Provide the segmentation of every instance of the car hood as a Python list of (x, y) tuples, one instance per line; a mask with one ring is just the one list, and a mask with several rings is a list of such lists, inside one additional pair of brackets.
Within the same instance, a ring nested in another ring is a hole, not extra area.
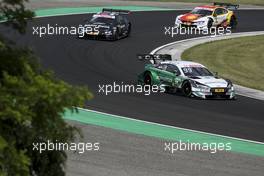
[(94, 23), (88, 23), (84, 25), (94, 27), (99, 27), (101, 30), (101, 28), (104, 29), (109, 29), (110, 28), (110, 24), (96, 22)]
[(183, 15), (180, 17), (181, 22), (182, 21), (192, 22), (202, 17), (201, 15), (197, 14), (188, 13)]
[(197, 77), (194, 77), (190, 79), (199, 83), (203, 84), (212, 88), (219, 87), (227, 87), (228, 83), (226, 80), (220, 78), (216, 78), (212, 76), (201, 76)]

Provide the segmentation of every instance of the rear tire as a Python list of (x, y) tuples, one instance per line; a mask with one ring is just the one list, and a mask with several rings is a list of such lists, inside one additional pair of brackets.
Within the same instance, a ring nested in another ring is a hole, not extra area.
[(233, 16), (232, 16), (230, 21), (230, 25), (228, 25), (232, 28), (230, 29), (236, 29), (237, 23), (237, 21), (235, 17)]
[(150, 88), (152, 85), (152, 78), (151, 74), (147, 73), (144, 77), (144, 84), (145, 90), (149, 91), (147, 90), (152, 89)]
[(186, 97), (190, 97), (192, 94), (191, 85), (187, 80), (185, 83), (184, 81), (182, 88), (182, 92)]
[(146, 74), (144, 78), (144, 85), (152, 85), (152, 76), (150, 74)]
[(131, 23), (129, 23), (127, 34), (127, 37), (129, 37), (131, 33)]

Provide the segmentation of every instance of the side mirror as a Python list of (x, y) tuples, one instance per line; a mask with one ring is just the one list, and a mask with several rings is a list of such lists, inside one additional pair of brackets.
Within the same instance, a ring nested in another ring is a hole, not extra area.
[(174, 76), (179, 76), (179, 73), (178, 72), (174, 70), (173, 73), (176, 75)]
[(215, 77), (218, 78), (218, 72), (214, 72)]
[(217, 17), (217, 14), (215, 13), (213, 13), (213, 17)]

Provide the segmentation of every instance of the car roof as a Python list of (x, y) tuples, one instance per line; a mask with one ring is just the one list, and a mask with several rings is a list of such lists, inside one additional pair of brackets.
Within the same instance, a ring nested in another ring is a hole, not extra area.
[(108, 18), (115, 19), (116, 15), (117, 16), (121, 14), (114, 12), (101, 12), (94, 14), (93, 17), (99, 17)]
[(161, 64), (170, 64), (175, 65), (181, 68), (184, 67), (205, 67), (205, 66), (199, 63), (191, 61), (163, 61), (165, 62), (161, 62)]

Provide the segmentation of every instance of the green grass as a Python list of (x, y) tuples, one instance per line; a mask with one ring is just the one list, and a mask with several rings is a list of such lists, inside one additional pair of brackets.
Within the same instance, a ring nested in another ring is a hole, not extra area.
[[(143, 1), (150, 1), (167, 2), (188, 2), (201, 3), (205, 3), (220, 2), (224, 2), (238, 4), (243, 4), (260, 5), (264, 5), (264, 0), (140, 0)], [(137, 1), (135, 0), (129, 0), (132, 1)]]
[(244, 37), (232, 39), (228, 39), (219, 41), (211, 42), (195, 46), (185, 51), (182, 55), (182, 60), (189, 60), (196, 61), (205, 65), (211, 70), (218, 72), (220, 76), (230, 79), (235, 83), (241, 85), (261, 90), (264, 90), (264, 35), (260, 36)]

